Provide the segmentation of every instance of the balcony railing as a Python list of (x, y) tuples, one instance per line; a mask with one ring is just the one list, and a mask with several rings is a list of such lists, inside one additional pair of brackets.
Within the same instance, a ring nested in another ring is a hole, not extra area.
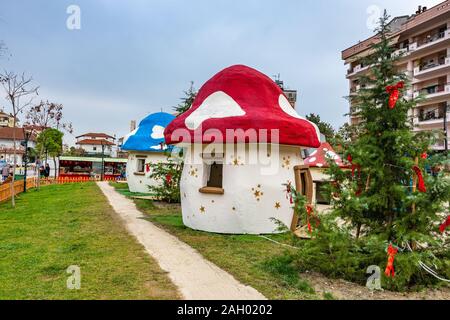
[(447, 30), (439, 32), (429, 37), (427, 37), (409, 45), (409, 51), (415, 51), (423, 48), (428, 47), (435, 43), (439, 42), (445, 39), (449, 39), (450, 37), (450, 31), (448, 28)]
[(360, 65), (357, 65), (353, 68), (349, 69), (347, 72), (347, 76), (348, 76), (359, 73), (359, 72), (367, 70), (370, 67), (363, 64), (358, 64)]
[(420, 95), (429, 96), (433, 95), (446, 93), (450, 93), (450, 83), (446, 83), (444, 84), (440, 84), (427, 87), (414, 91), (414, 98), (418, 98)]
[(419, 118), (419, 122), (422, 122), (434, 120), (439, 120), (444, 118), (444, 111), (442, 110), (438, 110), (437, 112), (435, 111), (431, 111), (420, 113)]
[(429, 63), (425, 65), (418, 67), (414, 68), (414, 76), (426, 75), (435, 70), (442, 69), (442, 67), (446, 66), (450, 66), (450, 57), (446, 57), (442, 59), (439, 59), (439, 61), (435, 63)]
[(427, 44), (432, 43), (439, 40), (444, 38), (446, 34), (446, 30), (443, 30), (431, 36), (423, 38), (418, 44), (418, 47), (420, 47)]

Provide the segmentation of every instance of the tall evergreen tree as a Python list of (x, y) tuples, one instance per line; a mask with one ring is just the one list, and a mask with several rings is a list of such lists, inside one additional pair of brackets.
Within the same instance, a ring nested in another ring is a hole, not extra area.
[(334, 129), (330, 124), (326, 122), (321, 120), (321, 117), (317, 114), (312, 113), (308, 115), (307, 114), (306, 119), (316, 124), (318, 127), (320, 131), (326, 138), (328, 142), (330, 142), (334, 141), (334, 138), (336, 133)]
[[(448, 215), (446, 204), (450, 198), (450, 181), (444, 174), (428, 175), (424, 169), (432, 164), (426, 155), (433, 143), (432, 134), (417, 133), (412, 130), (412, 110), (420, 100), (407, 95), (410, 83), (406, 74), (397, 70), (396, 63), (399, 57), (394, 55), (394, 49), (390, 44), (389, 16), (385, 13), (377, 30), (378, 40), (372, 49), (373, 53), (365, 62), (371, 66), (370, 75), (359, 78), (363, 88), (351, 99), (354, 113), (360, 115), (361, 121), (356, 131), (358, 135), (349, 142), (346, 154), (351, 170), (342, 170), (331, 160), (329, 173), (333, 182), (330, 189), (333, 195), (333, 213), (328, 217), (323, 217), (324, 221), (315, 238), (302, 249), (301, 264), (309, 268), (314, 267), (325, 273), (343, 276), (352, 280), (364, 281), (366, 268), (375, 264), (381, 268), (386, 267), (388, 245), (399, 250), (395, 262), (398, 272), (396, 278), (385, 278), (391, 289), (404, 289), (408, 286), (433, 282), (435, 278), (420, 268), (420, 263), (435, 266), (440, 273), (450, 278), (449, 242), (439, 234), (439, 227)], [(420, 176), (424, 177), (425, 186), (421, 184)]]
[(196, 97), (197, 93), (197, 92), (194, 86), (194, 82), (191, 81), (189, 89), (186, 91), (184, 91), (184, 95), (186, 95), (182, 98), (181, 99), (181, 103), (178, 104), (174, 109), (178, 116), (186, 112), (192, 105)]
[[(388, 24), (389, 18), (385, 12), (378, 29), (379, 42), (373, 46), (374, 53), (365, 61), (371, 66), (371, 74), (360, 78), (360, 82), (366, 86), (352, 99), (354, 112), (361, 116), (360, 135), (350, 146), (347, 154), (353, 168), (351, 195), (352, 200), (347, 202), (347, 197), (342, 197), (335, 206), (344, 216), (348, 216), (357, 227), (359, 232), (363, 225), (379, 231), (387, 231), (387, 240), (399, 242), (423, 241), (424, 239), (414, 239), (418, 232), (429, 235), (436, 219), (436, 210), (439, 206), (432, 207), (442, 201), (424, 201), (432, 191), (425, 193), (413, 192), (413, 182), (417, 183), (416, 173), (413, 169), (414, 165), (423, 170), (426, 162), (421, 156), (430, 149), (432, 141), (430, 135), (422, 133), (418, 134), (413, 132), (411, 114), (418, 101), (407, 96), (407, 88), (409, 88), (409, 80), (405, 74), (398, 71), (395, 64), (399, 58), (393, 55), (394, 49), (389, 42), (390, 31)], [(391, 94), (389, 87), (399, 90), (399, 100), (394, 104), (390, 102)]]

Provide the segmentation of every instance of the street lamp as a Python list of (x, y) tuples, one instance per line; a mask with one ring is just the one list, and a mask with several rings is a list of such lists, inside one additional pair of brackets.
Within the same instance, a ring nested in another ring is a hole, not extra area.
[(24, 140), (22, 145), (24, 146), (25, 150), (24, 157), (23, 155), (24, 171), (24, 187), (23, 192), (27, 192), (27, 175), (28, 157), (28, 143), (32, 134), (32, 132), (33, 130), (28, 127), (24, 126), (23, 128)]
[(104, 181), (105, 169), (104, 156), (105, 158), (105, 145), (103, 140), (101, 141), (102, 153), (102, 162), (101, 177), (101, 181)]

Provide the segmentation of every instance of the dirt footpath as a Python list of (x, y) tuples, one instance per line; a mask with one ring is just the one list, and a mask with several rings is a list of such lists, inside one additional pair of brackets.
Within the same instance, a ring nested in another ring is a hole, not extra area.
[(231, 275), (205, 259), (195, 250), (175, 237), (162, 230), (143, 218), (143, 214), (137, 209), (131, 200), (118, 193), (106, 182), (99, 182), (98, 185), (107, 198), (113, 208), (123, 221), (129, 232), (136, 237), (146, 250), (159, 264), (162, 269), (167, 272), (170, 279), (179, 289), (184, 299), (191, 300), (266, 300), (264, 296), (253, 288), (240, 283)]

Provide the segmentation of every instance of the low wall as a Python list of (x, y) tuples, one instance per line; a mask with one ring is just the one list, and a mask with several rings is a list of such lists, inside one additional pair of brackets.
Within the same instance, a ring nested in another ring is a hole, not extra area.
[[(60, 177), (56, 178), (40, 179), (40, 185), (43, 186), (55, 184), (82, 183), (90, 182), (92, 181), (94, 182), (99, 180), (87, 177)], [(11, 198), (12, 195), (11, 190), (11, 186), (9, 182), (4, 184), (0, 185), (0, 202), (3, 202)], [(22, 179), (14, 182), (14, 194), (16, 195), (22, 193), (24, 189), (24, 180)], [(37, 177), (27, 178), (27, 190), (37, 187)], [(104, 181), (118, 181), (117, 179), (109, 178), (111, 179), (105, 177)]]

